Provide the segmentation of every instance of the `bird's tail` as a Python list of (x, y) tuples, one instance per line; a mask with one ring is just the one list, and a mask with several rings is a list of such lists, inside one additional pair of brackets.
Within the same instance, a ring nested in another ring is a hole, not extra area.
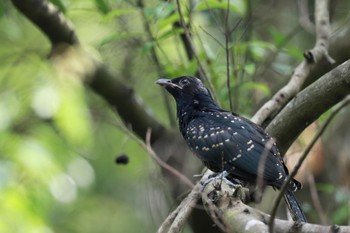
[(284, 195), (284, 198), (292, 217), (294, 221), (307, 222), (306, 218), (302, 210), (301, 209), (299, 202), (298, 202), (294, 193), (292, 189), (290, 188), (288, 188)]

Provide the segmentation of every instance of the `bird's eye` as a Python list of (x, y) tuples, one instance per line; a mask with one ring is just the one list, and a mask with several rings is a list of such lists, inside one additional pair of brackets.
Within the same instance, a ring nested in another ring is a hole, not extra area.
[(185, 85), (189, 84), (189, 80), (187, 79), (182, 79), (180, 82), (181, 86), (185, 86)]

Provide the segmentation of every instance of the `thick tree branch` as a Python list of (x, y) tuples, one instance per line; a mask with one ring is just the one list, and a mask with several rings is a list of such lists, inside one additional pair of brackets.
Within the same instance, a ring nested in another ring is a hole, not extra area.
[(350, 92), (350, 59), (326, 74), (295, 96), (288, 104), (274, 119), (267, 127), (266, 129), (269, 134), (276, 138), (277, 146), (283, 155), (289, 147), (304, 129), (330, 108), (346, 97)]
[(129, 86), (117, 78), (115, 76), (108, 67), (101, 63), (97, 67), (92, 79), (89, 84), (94, 91), (101, 96), (113, 107), (115, 107), (119, 115), (127, 126), (143, 140), (145, 140), (148, 128), (152, 129), (152, 137), (150, 140), (152, 144), (154, 142), (162, 136), (166, 129), (149, 113), (139, 97), (135, 94), (133, 89)]
[[(221, 186), (221, 190), (215, 190), (213, 183), (209, 183), (202, 193), (202, 198), (205, 208), (209, 215), (216, 215), (213, 218), (214, 222), (225, 232), (247, 233), (248, 232), (268, 232), (269, 230), (267, 224), (270, 218), (270, 216), (264, 213), (244, 204), (245, 192), (238, 188), (233, 191), (231, 187), (224, 183)], [(327, 232), (336, 232), (341, 233), (350, 231), (350, 226), (338, 226), (334, 225), (330, 226), (324, 226), (306, 223), (299, 223), (285, 220), (275, 219), (275, 225), (274, 232), (279, 233), (285, 233), (290, 232), (301, 233), (306, 232), (310, 233)]]
[(322, 59), (324, 59), (329, 63), (334, 63), (334, 61), (328, 54), (328, 42), (331, 31), (330, 32), (330, 27), (328, 7), (329, 3), (328, 0), (320, 0), (315, 2), (316, 39), (316, 43), (313, 49), (305, 52), (304, 55), (305, 59), (297, 66), (288, 84), (281, 89), (274, 95), (272, 99), (265, 103), (254, 116), (252, 119), (255, 122), (260, 125), (264, 123), (267, 118), (274, 115), (287, 104), (289, 100), (295, 96), (301, 89), (305, 81), (313, 69), (319, 64)]
[[(290, 173), (287, 179), (284, 183), (280, 189), (271, 213), (271, 217), (274, 219), (280, 202), (281, 202), (283, 195), (287, 189), (290, 183), (295, 176), (305, 160), (311, 150), (315, 144), (319, 139), (331, 122), (333, 118), (337, 115), (340, 110), (347, 106), (350, 101), (350, 95), (347, 95), (342, 101), (334, 110), (319, 129), (317, 133), (314, 136), (311, 141), (307, 146), (294, 167)], [(269, 223), (270, 229), (270, 231), (273, 231), (274, 226), (273, 225), (274, 223), (271, 218)]]
[(64, 43), (72, 45), (80, 43), (74, 31), (73, 27), (71, 23), (65, 19), (64, 15), (60, 12), (58, 8), (48, 1), (40, 0), (12, 0), (12, 3), (16, 6), (18, 10), (22, 13), (37, 26), (39, 27), (50, 40), (53, 47), (59, 43)]
[[(117, 78), (115, 74), (104, 64), (96, 60), (91, 56), (85, 52), (79, 46), (79, 42), (71, 25), (64, 17), (55, 6), (46, 0), (12, 0), (13, 4), (31, 21), (40, 28), (45, 35), (50, 39), (54, 51), (51, 56), (52, 62), (63, 69), (69, 67), (69, 71), (81, 80), (88, 80), (88, 83), (93, 90), (107, 101), (111, 106), (115, 108), (127, 126), (131, 128), (140, 138), (145, 139), (148, 127), (152, 129), (152, 136), (151, 141), (152, 143), (163, 135), (165, 128), (151, 115), (135, 93), (132, 88)], [(67, 46), (59, 46), (64, 44)], [(79, 52), (72, 52), (73, 51), (81, 51)]]

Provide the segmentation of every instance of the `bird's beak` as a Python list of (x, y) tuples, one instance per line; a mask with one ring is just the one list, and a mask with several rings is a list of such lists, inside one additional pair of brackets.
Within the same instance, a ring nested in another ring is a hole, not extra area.
[(178, 85), (173, 83), (170, 79), (158, 79), (155, 83), (160, 85), (160, 86), (173, 88), (177, 88), (182, 89), (182, 87)]

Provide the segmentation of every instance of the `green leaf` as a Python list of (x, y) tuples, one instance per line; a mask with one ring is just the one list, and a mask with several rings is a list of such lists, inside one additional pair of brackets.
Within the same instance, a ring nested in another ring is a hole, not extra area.
[(346, 223), (349, 217), (349, 209), (347, 204), (346, 202), (337, 209), (335, 211), (332, 215), (332, 222), (336, 224), (342, 224)]
[(143, 33), (131, 32), (124, 32), (120, 33), (115, 33), (107, 36), (102, 39), (98, 44), (99, 47), (109, 43), (113, 41), (124, 39), (138, 37), (139, 37), (144, 34)]
[(247, 82), (242, 85), (242, 88), (249, 90), (257, 90), (268, 96), (271, 94), (269, 87), (265, 84), (264, 83), (254, 82)]
[(168, 26), (171, 26), (172, 28), (172, 24), (178, 21), (179, 21), (179, 15), (176, 13), (173, 14), (165, 18), (158, 21), (158, 26), (159, 30), (160, 30)]
[[(227, 9), (228, 4), (227, 1), (209, 0), (205, 0), (207, 1), (201, 1), (195, 6), (195, 10), (197, 11), (201, 11), (211, 9)], [(246, 14), (247, 8), (246, 4), (244, 0), (229, 0), (229, 9), (234, 12), (241, 16), (243, 16)]]
[(95, 0), (95, 4), (98, 10), (103, 14), (108, 14), (106, 13), (110, 12), (111, 8), (109, 4), (108, 0)]
[(331, 193), (335, 192), (335, 186), (333, 184), (323, 183), (318, 183), (317, 185), (316, 183), (317, 190), (327, 193)]
[(52, 3), (59, 8), (61, 12), (65, 13), (66, 12), (66, 8), (62, 1), (60, 0), (50, 0), (51, 4)]
[(303, 58), (303, 51), (301, 51), (299, 47), (295, 47), (289, 46), (283, 49), (283, 53), (284, 52), (290, 56), (297, 60), (302, 60)]
[(119, 9), (110, 11), (106, 14), (105, 15), (102, 20), (104, 22), (110, 21), (111, 20), (115, 18), (117, 18), (121, 16), (133, 13), (135, 13), (138, 11), (135, 9), (128, 8), (124, 9)]
[(145, 8), (145, 14), (147, 19), (157, 19), (157, 20), (166, 18), (174, 12), (175, 8), (175, 3), (163, 2), (160, 3), (155, 6)]
[(248, 46), (251, 53), (254, 57), (256, 59), (261, 60), (263, 59), (265, 55), (267, 50), (271, 50), (274, 51), (276, 50), (275, 46), (271, 43), (265, 42), (266, 41), (257, 40), (253, 40), (248, 43)]
[(171, 29), (167, 31), (158, 37), (157, 40), (160, 41), (164, 40), (178, 34), (182, 33), (184, 31), (183, 28), (178, 28), (176, 29)]

